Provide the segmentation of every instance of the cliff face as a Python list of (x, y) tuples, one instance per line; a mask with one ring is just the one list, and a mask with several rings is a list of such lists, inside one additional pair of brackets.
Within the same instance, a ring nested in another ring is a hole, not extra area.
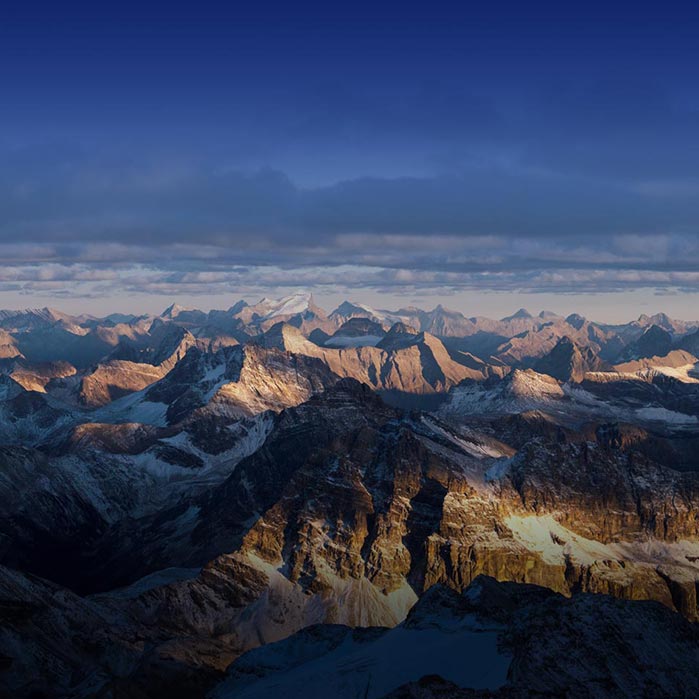
[(461, 592), (481, 573), (505, 581), (534, 583), (567, 595), (579, 591), (603, 592), (627, 599), (654, 599), (692, 619), (697, 619), (696, 583), (699, 578), (699, 531), (695, 513), (699, 504), (699, 477), (667, 470), (645, 459), (591, 443), (559, 444), (533, 440), (514, 459), (503, 456), (486, 438), (457, 432), (430, 417), (403, 416), (381, 404), (367, 389), (344, 380), (323, 396), (285, 413), (261, 450), (241, 462), (234, 473), (202, 506), (187, 538), (188, 551), (199, 546), (202, 561), (217, 548), (230, 551), (210, 562), (196, 579), (145, 593), (135, 602), (141, 613), (163, 615), (184, 634), (200, 634), (213, 627), (225, 636), (231, 656), (255, 645), (283, 637), (311, 623), (329, 622), (356, 625), (396, 625), (417, 597), (437, 583)]
[(489, 374), (490, 367), (484, 364), (479, 368), (473, 368), (457, 362), (452, 359), (442, 342), (436, 337), (424, 332), (418, 333), (400, 323), (395, 324), (377, 346), (361, 346), (338, 349), (331, 347), (319, 347), (305, 338), (299, 330), (283, 323), (279, 323), (255, 341), (261, 345), (289, 351), (301, 356), (316, 358), (321, 361), (336, 375), (345, 378), (353, 378), (377, 390), (395, 390), (408, 393), (425, 394), (445, 392), (467, 378), (482, 380)]

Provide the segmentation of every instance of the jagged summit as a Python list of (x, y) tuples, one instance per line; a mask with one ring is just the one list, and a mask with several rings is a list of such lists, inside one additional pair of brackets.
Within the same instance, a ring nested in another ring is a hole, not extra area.
[(173, 303), (164, 310), (160, 315), (161, 318), (168, 318), (173, 319), (183, 312), (188, 311), (195, 310), (192, 308), (183, 306), (176, 303)]
[(622, 361), (630, 361), (655, 356), (662, 356), (667, 354), (672, 348), (673, 341), (672, 336), (669, 332), (658, 325), (653, 324), (647, 327), (639, 338), (627, 346), (621, 356)]
[(45, 325), (61, 323), (73, 324), (73, 317), (56, 309), (49, 307), (33, 308), (21, 310), (0, 310), (0, 322), (4, 327), (22, 329)]
[(339, 316), (347, 318), (354, 316), (377, 318), (380, 316), (380, 312), (364, 304), (351, 302), (347, 300), (345, 300), (336, 308), (332, 311), (331, 316)]
[(581, 347), (568, 336), (563, 336), (549, 353), (537, 361), (534, 367), (538, 372), (546, 374), (564, 382), (569, 381), (578, 382), (582, 380), (587, 372), (594, 371), (599, 371), (605, 368), (610, 368), (588, 347)]
[(581, 315), (576, 313), (572, 313), (565, 318), (566, 323), (567, 323), (579, 331), (583, 327), (586, 321), (585, 317)]
[(385, 332), (381, 324), (368, 318), (360, 317), (353, 317), (344, 322), (335, 334), (335, 336), (342, 335), (346, 336), (375, 335), (382, 336)]
[(250, 340), (254, 343), (267, 348), (274, 348), (286, 351), (297, 352), (301, 354), (312, 354), (314, 350), (312, 344), (303, 334), (298, 328), (284, 321), (279, 321), (273, 325), (263, 333)]
[(665, 312), (660, 312), (652, 315), (642, 314), (638, 317), (637, 322), (643, 325), (657, 325), (665, 329), (672, 328), (674, 323), (674, 322)]
[(339, 325), (354, 317), (365, 318), (381, 324), (386, 327), (401, 319), (401, 315), (400, 311), (393, 312), (377, 309), (365, 304), (348, 301), (344, 301), (335, 309), (328, 316), (330, 320)]
[(506, 322), (519, 319), (532, 319), (533, 317), (531, 313), (525, 308), (521, 308), (513, 314), (509, 316), (502, 318), (502, 322)]
[(394, 336), (401, 335), (419, 335), (418, 331), (413, 327), (402, 322), (395, 322), (388, 331), (388, 335)]
[(250, 305), (246, 301), (241, 299), (234, 304), (228, 308), (227, 313), (231, 315), (235, 315)]

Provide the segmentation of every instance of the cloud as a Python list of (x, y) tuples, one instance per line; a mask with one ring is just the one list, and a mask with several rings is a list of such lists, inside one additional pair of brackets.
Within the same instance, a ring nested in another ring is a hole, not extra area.
[(260, 236), (274, 244), (290, 240), (305, 245), (326, 243), (331, 236), (373, 234), (479, 237), (500, 236), (514, 241), (521, 237), (565, 239), (635, 234), (694, 233), (699, 222), (699, 204), (695, 185), (676, 181), (650, 184), (535, 169), (520, 163), (471, 163), (457, 173), (417, 177), (362, 177), (313, 188), (300, 188), (284, 173), (270, 169), (242, 172), (215, 165), (100, 159), (79, 152), (70, 156), (59, 150), (37, 164), (33, 151), (0, 160), (0, 240), (9, 243), (21, 238), (38, 244), (75, 243), (151, 244), (197, 243), (246, 245), (252, 236)]
[(0, 288), (57, 295), (161, 294), (264, 293), (280, 287), (354, 288), (448, 294), (467, 289), (579, 292), (635, 289), (699, 289), (699, 200), (692, 182), (640, 187), (637, 182), (603, 179), (528, 168), (511, 162), (472, 165), (457, 174), (392, 178), (364, 177), (311, 188), (299, 186), (285, 173), (268, 169), (244, 172), (211, 165), (110, 159), (58, 149), (38, 165), (35, 152), (14, 151), (0, 164)]

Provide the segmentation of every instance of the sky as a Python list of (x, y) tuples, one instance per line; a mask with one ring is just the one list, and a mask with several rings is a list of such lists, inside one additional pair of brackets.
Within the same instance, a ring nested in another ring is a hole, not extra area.
[(52, 306), (73, 312), (158, 311), (173, 301), (203, 308), (226, 307), (240, 297), (252, 300), (306, 288), (328, 307), (347, 297), (381, 307), (442, 304), (472, 314), (503, 316), (520, 307), (578, 313), (613, 322), (660, 310), (685, 318), (699, 318), (699, 10), (676, 3), (430, 3), (154, 3), (6, 3), (0, 11), (0, 307)]

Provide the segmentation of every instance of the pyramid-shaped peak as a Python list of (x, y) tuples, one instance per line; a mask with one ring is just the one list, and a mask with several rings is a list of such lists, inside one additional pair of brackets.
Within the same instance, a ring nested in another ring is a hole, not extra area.
[(386, 336), (405, 335), (417, 335), (418, 331), (411, 326), (399, 321), (393, 324), (389, 330)]
[(533, 317), (531, 313), (525, 308), (521, 308), (513, 314), (502, 319), (504, 321), (508, 321), (518, 319), (532, 319)]
[(161, 318), (175, 318), (183, 312), (194, 310), (176, 303), (173, 303), (164, 310), (160, 315)]
[(584, 324), (587, 320), (581, 315), (576, 313), (572, 313), (565, 318), (566, 322), (573, 327), (579, 330)]

